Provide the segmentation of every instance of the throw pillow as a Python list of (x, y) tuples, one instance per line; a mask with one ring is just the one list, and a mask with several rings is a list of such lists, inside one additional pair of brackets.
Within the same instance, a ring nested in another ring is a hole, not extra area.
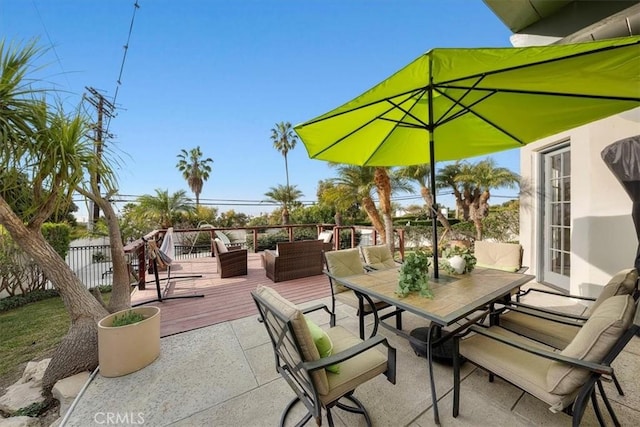
[[(333, 344), (330, 338), (323, 329), (316, 324), (312, 320), (305, 316), (305, 319), (315, 345), (319, 353), (321, 358), (323, 358), (331, 356), (333, 351)], [(325, 368), (327, 371), (338, 374), (340, 372), (340, 368), (338, 364), (334, 364)]]

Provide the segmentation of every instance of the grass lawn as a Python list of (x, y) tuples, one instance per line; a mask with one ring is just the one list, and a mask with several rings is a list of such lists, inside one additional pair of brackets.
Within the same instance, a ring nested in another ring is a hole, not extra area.
[[(38, 360), (50, 356), (57, 345), (69, 329), (70, 320), (62, 301), (58, 296), (26, 305), (0, 314), (0, 371), (0, 378), (10, 374), (15, 377), (15, 369), (23, 363), (33, 360)], [(109, 300), (110, 294), (102, 294), (105, 303)]]

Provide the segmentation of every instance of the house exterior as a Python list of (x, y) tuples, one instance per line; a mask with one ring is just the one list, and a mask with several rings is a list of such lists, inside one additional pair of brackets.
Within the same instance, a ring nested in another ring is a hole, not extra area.
[[(523, 264), (529, 266), (528, 273), (536, 275), (536, 280), (575, 294), (596, 297), (613, 274), (622, 269), (633, 267), (638, 242), (631, 216), (632, 201), (601, 158), (601, 151), (610, 144), (624, 138), (640, 134), (640, 107), (529, 144), (520, 150), (521, 173), (526, 187), (521, 197), (520, 230), (520, 242), (524, 249)], [(560, 0), (551, 2), (540, 0), (484, 0), (485, 4), (512, 30), (511, 43), (515, 46), (524, 46), (574, 43), (640, 34), (640, 1), (604, 1)]]

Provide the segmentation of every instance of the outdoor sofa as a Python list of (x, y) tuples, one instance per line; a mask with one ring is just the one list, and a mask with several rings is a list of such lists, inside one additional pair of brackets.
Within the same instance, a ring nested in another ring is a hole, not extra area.
[(323, 262), (322, 253), (324, 248), (324, 244), (322, 240), (303, 240), (305, 241), (285, 242), (278, 243), (275, 250), (265, 250), (263, 254), (264, 265), (267, 277), (274, 282), (285, 281), (322, 274), (323, 266)]

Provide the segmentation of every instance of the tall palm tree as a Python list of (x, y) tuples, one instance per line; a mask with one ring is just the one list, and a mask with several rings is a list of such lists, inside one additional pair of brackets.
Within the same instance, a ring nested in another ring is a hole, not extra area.
[(288, 206), (304, 195), (295, 185), (293, 186), (287, 186), (279, 185), (275, 187), (270, 187), (269, 191), (264, 194), (270, 199), (268, 200), (274, 201), (280, 204), (282, 208), (282, 224), (289, 224), (289, 215)]
[(433, 206), (433, 196), (429, 187), (430, 173), (430, 164), (420, 164), (403, 167), (397, 170), (396, 174), (418, 184), (419, 186), (421, 195), (426, 204), (427, 210), (430, 214), (435, 211), (436, 216), (441, 224), (445, 229), (447, 233), (451, 233), (451, 227), (448, 220), (437, 207)]
[(180, 190), (170, 195), (168, 190), (155, 189), (156, 196), (146, 194), (137, 198), (138, 208), (137, 214), (141, 217), (151, 221), (162, 228), (168, 228), (172, 226), (175, 216), (184, 213), (191, 213), (195, 211), (195, 207), (191, 203), (184, 190)]
[(183, 176), (187, 181), (189, 187), (195, 195), (196, 201), (196, 206), (199, 206), (199, 197), (202, 191), (204, 182), (208, 179), (212, 170), (210, 163), (214, 163), (211, 158), (202, 159), (203, 154), (199, 146), (188, 151), (182, 149), (180, 154), (177, 155), (179, 160), (176, 166), (178, 170), (182, 172)]
[(271, 129), (271, 138), (273, 141), (273, 147), (283, 155), (285, 161), (286, 181), (286, 186), (289, 187), (288, 163), (287, 158), (288, 152), (294, 149), (298, 140), (297, 136), (294, 132), (291, 123), (287, 122), (276, 123), (275, 127)]

